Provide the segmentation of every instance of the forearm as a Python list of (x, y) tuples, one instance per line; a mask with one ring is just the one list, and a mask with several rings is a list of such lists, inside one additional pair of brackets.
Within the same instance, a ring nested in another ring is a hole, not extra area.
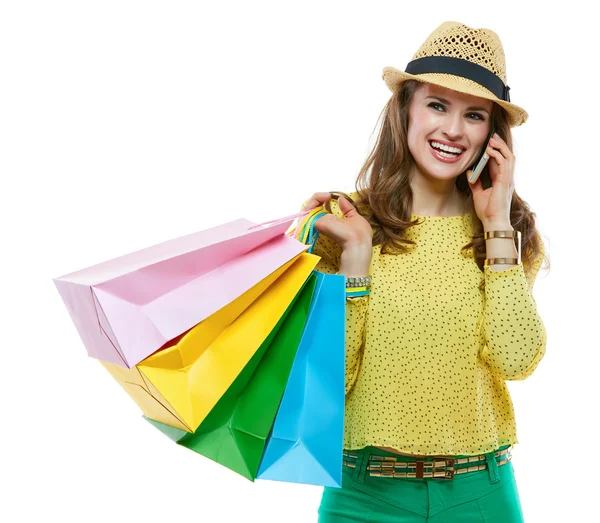
[(492, 271), (488, 266), (486, 277), (486, 294), (482, 325), (485, 344), (481, 352), (481, 357), (494, 372), (506, 380), (522, 379), (531, 374), (544, 355), (547, 337), (544, 324), (540, 316), (534, 299), (522, 274), (520, 269), (501, 271)]
[(369, 305), (369, 294), (364, 296), (354, 297), (346, 299), (346, 329), (345, 352), (345, 393), (348, 394), (354, 385), (361, 365), (364, 346), (365, 326), (367, 313)]
[[(493, 264), (486, 267), (484, 272), (486, 281), (485, 304), (483, 319), (483, 328), (486, 344), (482, 351), (481, 355), (493, 371), (507, 380), (515, 380), (524, 379), (532, 373), (545, 354), (546, 332), (525, 274), (523, 264)], [(491, 238), (486, 240), (486, 258), (504, 257), (517, 258), (518, 252), (512, 239), (500, 238)], [(484, 224), (484, 231), (503, 230), (514, 230), (510, 224), (497, 222)]]
[[(369, 305), (369, 295), (354, 297), (347, 297), (346, 302), (346, 366), (345, 393), (348, 394), (354, 385), (361, 365), (364, 339), (364, 332), (367, 312)], [(362, 242), (357, 244), (346, 246), (341, 253), (339, 273), (348, 277), (356, 277), (369, 275), (372, 252), (372, 246), (370, 242)]]

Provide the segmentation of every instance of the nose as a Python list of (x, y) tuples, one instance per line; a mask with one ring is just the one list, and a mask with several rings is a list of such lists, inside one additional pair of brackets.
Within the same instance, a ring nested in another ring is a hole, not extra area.
[(460, 114), (446, 119), (445, 125), (442, 131), (449, 141), (458, 141), (462, 136), (464, 131), (463, 128), (464, 122)]

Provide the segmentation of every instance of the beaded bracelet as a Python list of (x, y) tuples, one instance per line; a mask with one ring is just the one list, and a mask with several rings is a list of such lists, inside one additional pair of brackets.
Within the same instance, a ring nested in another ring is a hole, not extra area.
[(361, 287), (365, 286), (369, 287), (371, 284), (372, 278), (371, 274), (367, 276), (357, 277), (346, 277), (346, 287)]
[[(370, 294), (370, 290), (372, 279), (372, 275), (360, 277), (346, 277), (346, 298), (350, 298), (364, 296)], [(339, 276), (339, 271), (335, 273)]]

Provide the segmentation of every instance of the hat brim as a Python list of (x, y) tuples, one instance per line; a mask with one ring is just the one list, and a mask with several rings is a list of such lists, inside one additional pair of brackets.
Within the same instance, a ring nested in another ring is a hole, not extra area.
[(426, 83), (430, 83), (451, 89), (459, 92), (494, 101), (505, 109), (508, 115), (509, 125), (512, 128), (517, 127), (525, 123), (528, 118), (528, 113), (522, 108), (510, 102), (500, 100), (497, 96), (487, 89), (479, 84), (469, 79), (449, 74), (441, 73), (429, 73), (414, 75), (405, 72), (392, 67), (384, 67), (382, 77), (389, 89), (394, 93), (400, 84), (405, 81), (411, 79)]

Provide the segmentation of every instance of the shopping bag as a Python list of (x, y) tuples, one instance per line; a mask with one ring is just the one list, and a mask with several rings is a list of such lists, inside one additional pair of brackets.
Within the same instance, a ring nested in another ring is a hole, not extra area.
[(275, 221), (257, 225), (246, 219), (241, 219), (175, 239), (113, 259), (53, 280), (65, 304), (87, 350), (89, 356), (128, 368), (132, 367), (170, 341), (188, 330), (238, 297), (303, 251), (305, 247), (284, 233), (295, 218), (307, 213), (301, 212)]
[(250, 480), (254, 481), (268, 436), (274, 421), (306, 323), (316, 282), (316, 276), (312, 275), (306, 283), (270, 335), (199, 427), (194, 433), (185, 432), (147, 418), (156, 427), (178, 443), (236, 472)]
[(341, 487), (345, 396), (344, 379), (345, 353), (345, 277), (341, 275), (331, 275), (313, 271), (318, 278), (307, 322), (275, 421), (271, 434), (268, 439), (257, 478), (326, 486)]
[[(226, 307), (203, 321), (186, 333), (130, 369), (105, 362), (101, 362), (105, 367), (137, 403), (147, 417), (188, 432), (195, 431), (255, 354), (270, 336), (319, 261), (319, 257), (312, 254), (302, 253), (285, 267)], [(244, 300), (251, 303), (246, 309)], [(260, 295), (255, 300), (253, 293)], [(237, 315), (239, 309), (243, 309), (241, 314)]]

